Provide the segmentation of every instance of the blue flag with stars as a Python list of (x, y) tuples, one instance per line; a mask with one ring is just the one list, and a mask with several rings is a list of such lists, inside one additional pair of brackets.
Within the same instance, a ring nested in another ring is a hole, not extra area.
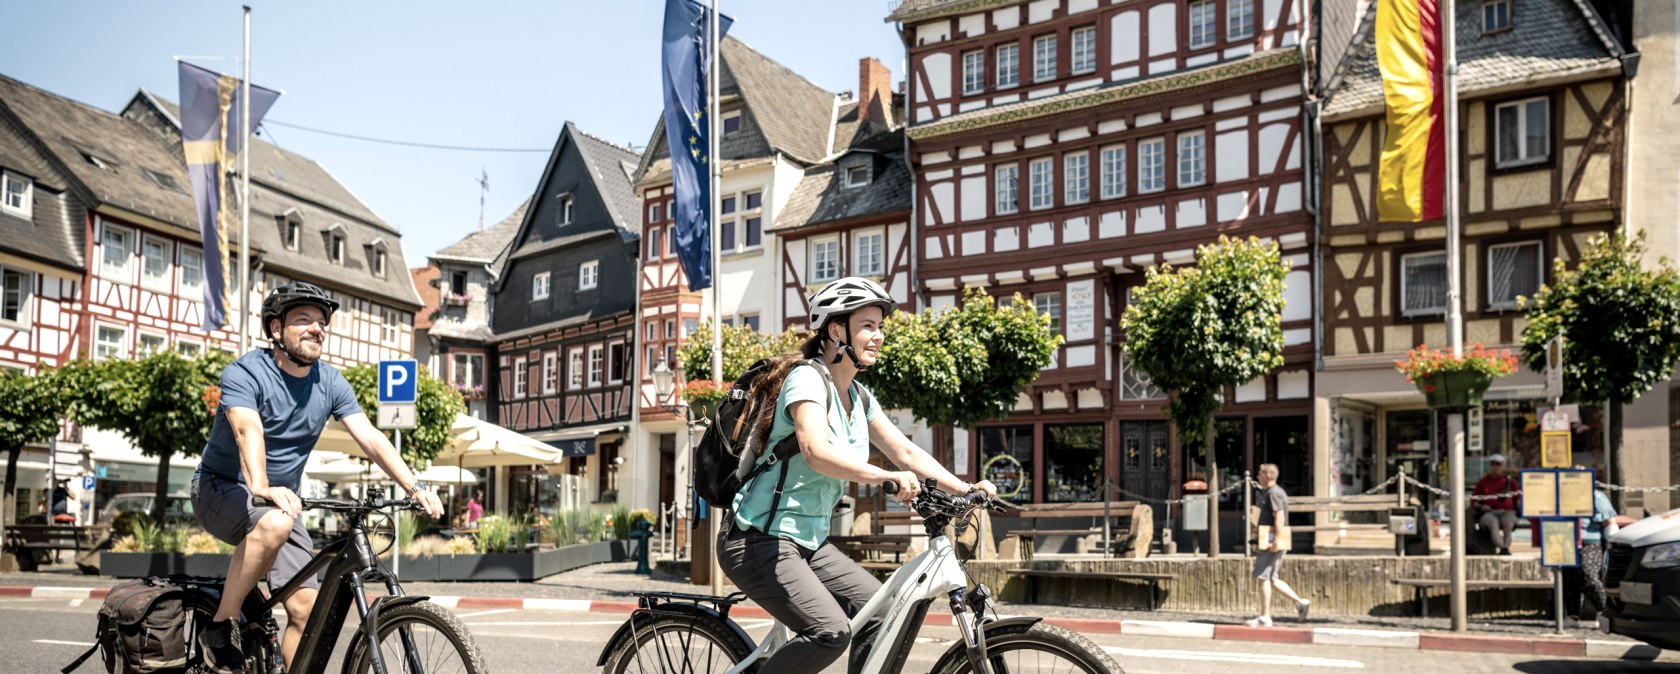
[[(702, 290), (712, 286), (709, 150), (710, 144), (706, 77), (710, 67), (708, 49), (710, 22), (707, 7), (694, 0), (667, 0), (664, 19), (662, 49), (665, 129), (671, 161), (674, 196), (673, 215), (675, 222), (671, 235), (690, 290)], [(719, 15), (719, 40), (727, 32), (732, 20)]]

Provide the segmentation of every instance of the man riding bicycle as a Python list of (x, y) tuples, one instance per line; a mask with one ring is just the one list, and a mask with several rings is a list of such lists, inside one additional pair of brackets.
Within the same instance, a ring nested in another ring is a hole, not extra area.
[[(348, 382), (334, 366), (319, 362), (330, 321), (340, 304), (311, 283), (295, 282), (276, 287), (262, 303), (261, 326), (274, 348), (252, 350), (228, 366), (220, 377), (221, 404), (190, 491), (199, 524), (219, 539), (236, 546), (213, 624), (205, 630), (207, 667), (216, 672), (244, 672), (238, 627), (241, 603), (265, 572), (270, 587), (278, 589), (292, 580), (311, 558), (313, 546), (300, 517), (301, 501), (297, 494), (305, 464), (330, 415), (340, 420), (364, 453), (436, 519), (443, 511), (437, 495), (416, 479), (387, 438), (370, 423)], [(288, 620), (280, 650), (288, 669), (317, 595), (319, 582), (312, 578), (284, 603)], [(275, 506), (254, 506), (252, 497), (264, 497)]]
[[(809, 298), (811, 338), (801, 348), (800, 358), (785, 358), (764, 379), (771, 383), (753, 392), (755, 410), (774, 399), (774, 408), (753, 431), (766, 439), (760, 447), (774, 447), (789, 435), (796, 435), (800, 453), (787, 459), (784, 476), (768, 470), (741, 488), (732, 505), (733, 516), (720, 534), (717, 549), (722, 571), (750, 598), (795, 634), (760, 670), (781, 673), (821, 672), (851, 646), (853, 668), (861, 665), (879, 620), (869, 623), (855, 641), (847, 623), (881, 587), (881, 583), (828, 541), (830, 516), (848, 481), (873, 485), (896, 482), (898, 498), (907, 503), (920, 491), (921, 478), (934, 478), (943, 489), (959, 494), (977, 490), (995, 498), (996, 488), (985, 480), (971, 485), (954, 476), (895, 427), (855, 377), (876, 363), (883, 340), (882, 323), (897, 305), (877, 282), (852, 276), (830, 283)], [(871, 438), (900, 471), (888, 471), (868, 463)]]

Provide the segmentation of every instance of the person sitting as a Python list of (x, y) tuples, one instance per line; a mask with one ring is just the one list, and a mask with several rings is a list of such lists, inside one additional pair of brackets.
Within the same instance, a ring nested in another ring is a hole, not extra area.
[(1511, 538), (1517, 522), (1518, 501), (1520, 497), (1520, 483), (1504, 471), (1505, 457), (1501, 454), (1494, 454), (1488, 458), (1488, 471), (1476, 484), (1473, 495), (1480, 498), (1473, 498), (1473, 509), (1476, 513), (1476, 519), (1483, 528), (1490, 531), (1498, 555), (1510, 555)]

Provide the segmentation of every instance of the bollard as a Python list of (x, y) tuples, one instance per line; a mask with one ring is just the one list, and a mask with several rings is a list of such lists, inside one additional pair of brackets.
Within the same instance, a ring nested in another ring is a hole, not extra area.
[(649, 563), (649, 541), (652, 535), (652, 524), (642, 519), (637, 519), (632, 524), (632, 530), (629, 534), (630, 539), (636, 541), (636, 547), (635, 556), (638, 564), (632, 573), (640, 575), (653, 575)]

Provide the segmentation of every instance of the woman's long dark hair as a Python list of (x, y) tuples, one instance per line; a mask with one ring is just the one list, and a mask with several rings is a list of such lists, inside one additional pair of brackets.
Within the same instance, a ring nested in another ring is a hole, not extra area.
[(785, 378), (794, 367), (809, 359), (821, 359), (824, 337), (819, 333), (809, 338), (798, 350), (774, 357), (772, 369), (759, 378), (749, 390), (750, 408), (752, 414), (758, 415), (757, 423), (752, 430), (759, 442), (766, 442), (778, 412), (775, 408)]

